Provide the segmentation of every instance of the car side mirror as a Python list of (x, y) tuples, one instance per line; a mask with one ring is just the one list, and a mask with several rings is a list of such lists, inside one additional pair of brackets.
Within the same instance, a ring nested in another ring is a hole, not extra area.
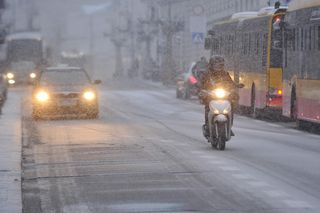
[(96, 84), (97, 85), (102, 83), (102, 81), (100, 80), (94, 80), (94, 84)]
[(246, 86), (242, 83), (241, 82), (238, 86), (238, 88), (244, 88)]

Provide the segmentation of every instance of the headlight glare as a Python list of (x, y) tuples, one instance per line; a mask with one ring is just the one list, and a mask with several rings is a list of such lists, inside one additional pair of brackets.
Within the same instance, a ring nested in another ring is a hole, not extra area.
[(8, 74), (6, 75), (8, 79), (13, 79), (14, 78), (14, 74), (9, 72), (10, 73), (6, 73)]
[(223, 112), (223, 114), (228, 114), (229, 113), (229, 109), (224, 109)]
[(43, 91), (39, 91), (36, 95), (36, 97), (37, 101), (41, 102), (45, 102), (49, 100), (49, 94), (47, 92)]
[(213, 92), (214, 96), (218, 98), (222, 98), (226, 97), (226, 91), (225, 90), (220, 88), (221, 89), (215, 89)]
[(29, 77), (30, 75), (30, 79), (31, 77), (32, 79), (36, 78), (36, 74), (34, 73), (30, 73)]
[(95, 93), (91, 91), (87, 91), (83, 93), (83, 98), (88, 101), (91, 101), (95, 99), (96, 97)]
[(15, 84), (15, 80), (11, 79), (10, 80), (9, 78), (8, 83), (12, 85)]

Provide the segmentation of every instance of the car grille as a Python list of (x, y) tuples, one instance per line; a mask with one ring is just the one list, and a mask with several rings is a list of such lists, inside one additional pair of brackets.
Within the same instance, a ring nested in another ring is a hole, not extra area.
[(79, 97), (79, 93), (68, 93), (66, 94), (55, 94), (55, 97), (58, 98), (78, 98)]

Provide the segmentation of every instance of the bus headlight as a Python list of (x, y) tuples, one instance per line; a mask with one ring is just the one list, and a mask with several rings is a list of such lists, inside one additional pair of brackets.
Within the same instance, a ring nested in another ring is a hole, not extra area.
[(87, 91), (83, 93), (83, 97), (85, 100), (90, 101), (94, 100), (96, 98), (96, 94), (94, 92), (90, 91)]
[(14, 78), (14, 74), (10, 72), (8, 73), (6, 74), (8, 75), (6, 75), (8, 79), (13, 79)]
[(29, 75), (31, 79), (32, 79), (36, 78), (36, 74), (34, 73), (30, 73), (30, 75)]
[(39, 91), (38, 93), (37, 91), (36, 97), (35, 95), (37, 101), (40, 102), (47, 102), (49, 99), (49, 94), (47, 92), (43, 91)]
[(15, 84), (15, 80), (11, 79), (10, 80), (9, 78), (8, 83), (11, 85)]

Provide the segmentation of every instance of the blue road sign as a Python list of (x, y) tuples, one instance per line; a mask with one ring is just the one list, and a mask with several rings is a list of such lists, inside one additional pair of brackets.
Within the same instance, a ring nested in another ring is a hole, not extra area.
[(204, 35), (205, 37), (204, 33), (198, 32), (192, 32), (192, 39), (193, 43), (204, 43)]

